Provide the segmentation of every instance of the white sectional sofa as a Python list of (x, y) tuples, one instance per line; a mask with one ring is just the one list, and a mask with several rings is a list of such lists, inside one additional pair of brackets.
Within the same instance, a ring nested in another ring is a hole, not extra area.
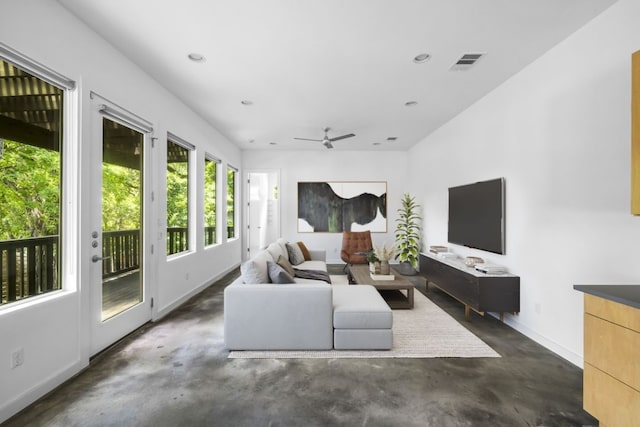
[[(224, 330), (226, 347), (231, 350), (312, 350), (345, 349), (391, 349), (393, 313), (374, 287), (365, 285), (333, 285), (317, 279), (294, 277), (294, 283), (270, 283), (267, 262), (276, 263), (280, 256), (288, 255), (285, 240), (279, 239), (241, 266), (242, 275), (224, 290)], [(309, 259), (292, 267), (304, 271), (327, 271), (324, 250), (309, 250)]]

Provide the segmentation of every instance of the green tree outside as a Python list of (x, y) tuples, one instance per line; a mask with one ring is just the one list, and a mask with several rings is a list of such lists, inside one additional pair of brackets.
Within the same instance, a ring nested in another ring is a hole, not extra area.
[(52, 235), (58, 234), (59, 230), (61, 160), (59, 152), (40, 148), (29, 145), (3, 139), (0, 160), (0, 240), (9, 240)]

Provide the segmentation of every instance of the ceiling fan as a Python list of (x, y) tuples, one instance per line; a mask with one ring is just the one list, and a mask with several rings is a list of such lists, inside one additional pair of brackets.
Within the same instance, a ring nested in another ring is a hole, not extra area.
[(356, 136), (352, 133), (332, 138), (328, 138), (328, 131), (331, 129), (328, 127), (324, 127), (324, 138), (320, 140), (319, 139), (297, 138), (293, 138), (297, 140), (312, 141), (321, 142), (327, 149), (331, 149), (335, 147), (333, 147), (332, 142)]

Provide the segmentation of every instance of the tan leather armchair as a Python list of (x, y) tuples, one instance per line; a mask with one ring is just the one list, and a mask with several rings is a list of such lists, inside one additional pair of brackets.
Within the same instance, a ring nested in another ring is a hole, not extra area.
[(341, 258), (347, 265), (356, 264), (368, 264), (366, 253), (373, 249), (371, 234), (369, 230), (366, 231), (358, 232), (347, 231), (343, 232), (343, 237), (341, 254)]

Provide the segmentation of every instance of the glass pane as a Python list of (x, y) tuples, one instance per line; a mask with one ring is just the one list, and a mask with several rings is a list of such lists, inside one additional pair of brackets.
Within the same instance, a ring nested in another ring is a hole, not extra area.
[(178, 144), (168, 140), (167, 147), (167, 254), (173, 254), (185, 251), (189, 249), (188, 233), (189, 203), (189, 150)]
[(62, 192), (61, 188), (62, 166), (61, 156), (64, 91), (0, 59), (0, 277), (1, 285), (0, 306), (62, 288), (59, 269), (61, 249), (60, 242), (61, 207)]
[(204, 203), (205, 245), (211, 245), (217, 243), (216, 224), (216, 186), (217, 162), (209, 159), (205, 159), (204, 175)]
[(103, 117), (102, 205), (102, 320), (106, 320), (143, 301), (142, 264), (142, 197), (143, 145), (144, 137), (141, 133)]
[(236, 171), (232, 168), (228, 168), (227, 171), (227, 238), (235, 238), (235, 191)]

